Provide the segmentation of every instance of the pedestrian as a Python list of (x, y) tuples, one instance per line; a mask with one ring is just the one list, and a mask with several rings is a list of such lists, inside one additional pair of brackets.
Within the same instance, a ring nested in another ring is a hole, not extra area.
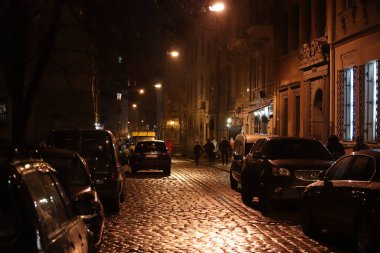
[(167, 139), (165, 142), (166, 145), (169, 153), (172, 154), (173, 152), (173, 144), (170, 139)]
[(198, 141), (196, 141), (193, 149), (194, 156), (195, 158), (196, 166), (198, 166), (200, 157), (203, 151), (203, 150)]
[(212, 142), (211, 143), (211, 139), (207, 139), (207, 141), (203, 148), (203, 149), (207, 156), (209, 163), (209, 165), (211, 165), (213, 160), (213, 154), (214, 146)]
[(223, 166), (224, 164), (228, 165), (229, 146), (229, 142), (228, 142), (226, 137), (223, 137), (223, 138), (219, 145), (219, 149), (221, 153), (222, 162)]
[(233, 138), (231, 137), (229, 142), (231, 155), (232, 155), (232, 154), (234, 150), (234, 144), (235, 142)]
[(219, 150), (218, 148), (218, 144), (215, 138), (212, 139), (212, 144), (214, 145), (213, 154), (213, 162), (215, 162), (217, 157), (217, 154)]
[(326, 147), (330, 152), (334, 158), (335, 160), (344, 155), (345, 153), (344, 146), (339, 141), (339, 139), (336, 135), (332, 134), (328, 137), (328, 143), (327, 141)]
[(356, 144), (353, 147), (353, 151), (366, 150), (370, 149), (369, 148), (369, 146), (364, 143), (364, 139), (363, 136), (359, 135), (360, 136), (357, 136), (355, 140), (356, 140)]

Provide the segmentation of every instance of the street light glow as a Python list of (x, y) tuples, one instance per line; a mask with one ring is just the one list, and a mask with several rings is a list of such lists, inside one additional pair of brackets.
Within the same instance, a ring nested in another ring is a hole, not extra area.
[(225, 8), (224, 3), (220, 2), (216, 2), (218, 3), (214, 3), (213, 5), (209, 6), (209, 10), (213, 12), (222, 12), (224, 9)]
[(144, 89), (140, 89), (139, 92), (139, 94), (144, 94), (145, 90)]
[(169, 52), (168, 53), (171, 57), (176, 58), (180, 55), (178, 51), (177, 50), (173, 50)]
[(133, 103), (135, 104), (132, 104), (133, 109), (134, 108), (137, 108), (137, 104)]
[(155, 88), (160, 89), (162, 86), (162, 84), (160, 83), (156, 83), (154, 86)]

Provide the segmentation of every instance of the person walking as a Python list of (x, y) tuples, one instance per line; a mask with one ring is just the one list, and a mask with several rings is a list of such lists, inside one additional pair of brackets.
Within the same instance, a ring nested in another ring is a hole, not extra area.
[(364, 139), (363, 136), (359, 135), (360, 136), (357, 136), (355, 140), (356, 142), (356, 143), (353, 147), (353, 151), (366, 150), (370, 149), (369, 148), (369, 146), (364, 143)]
[(211, 165), (213, 161), (213, 154), (214, 146), (212, 142), (211, 143), (211, 139), (207, 139), (207, 141), (203, 148), (203, 149), (207, 156), (209, 163), (209, 165)]
[(345, 150), (343, 144), (342, 145), (339, 141), (339, 139), (335, 134), (334, 136), (333, 134), (328, 137), (328, 141), (326, 145), (326, 147), (330, 152), (335, 160), (344, 155), (345, 155)]
[(221, 153), (222, 162), (223, 166), (224, 164), (228, 165), (229, 146), (229, 142), (228, 142), (226, 137), (223, 137), (223, 138), (219, 145), (219, 149)]
[(214, 145), (213, 154), (213, 162), (215, 162), (217, 157), (217, 154), (219, 150), (218, 148), (218, 144), (215, 138), (212, 139), (212, 144)]
[(195, 159), (196, 165), (197, 167), (199, 164), (199, 160), (201, 155), (203, 151), (203, 150), (198, 141), (197, 140), (194, 146), (193, 151)]

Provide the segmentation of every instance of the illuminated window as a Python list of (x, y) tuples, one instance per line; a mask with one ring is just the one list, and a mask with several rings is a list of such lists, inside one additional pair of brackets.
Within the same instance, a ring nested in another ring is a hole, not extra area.
[(347, 140), (352, 140), (353, 136), (353, 97), (354, 77), (354, 73), (353, 68), (348, 68), (350, 69), (345, 69), (345, 77), (344, 98), (344, 139)]
[(376, 130), (377, 104), (377, 92), (376, 85), (378, 81), (378, 76), (376, 75), (377, 63), (376, 61), (366, 63), (365, 68), (365, 109), (364, 107), (365, 113), (364, 135), (365, 141), (375, 141), (376, 136), (375, 132)]

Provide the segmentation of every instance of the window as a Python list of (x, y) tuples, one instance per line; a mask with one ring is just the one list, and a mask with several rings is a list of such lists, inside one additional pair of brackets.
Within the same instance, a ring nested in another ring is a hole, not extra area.
[(375, 141), (376, 137), (376, 130), (377, 106), (377, 90), (376, 86), (378, 81), (378, 77), (376, 73), (377, 67), (377, 61), (366, 63), (365, 68), (365, 106), (364, 110), (365, 114), (364, 131), (364, 135), (365, 141)]
[(0, 98), (0, 128), (5, 127), (6, 127), (7, 119), (7, 107), (5, 98)]
[(347, 176), (347, 180), (365, 181), (369, 181), (374, 173), (374, 161), (371, 157), (367, 156), (359, 155), (361, 156), (357, 156), (352, 165), (349, 173)]
[(353, 104), (354, 102), (353, 97), (354, 77), (354, 73), (353, 68), (348, 68), (350, 69), (345, 69), (344, 76), (345, 80), (344, 91), (344, 137), (343, 135), (344, 140), (352, 140), (353, 136)]
[(352, 158), (352, 156), (348, 156), (343, 158), (342, 159), (337, 161), (329, 170), (327, 173), (327, 179), (332, 180), (343, 180), (347, 170), (348, 166), (349, 165)]

